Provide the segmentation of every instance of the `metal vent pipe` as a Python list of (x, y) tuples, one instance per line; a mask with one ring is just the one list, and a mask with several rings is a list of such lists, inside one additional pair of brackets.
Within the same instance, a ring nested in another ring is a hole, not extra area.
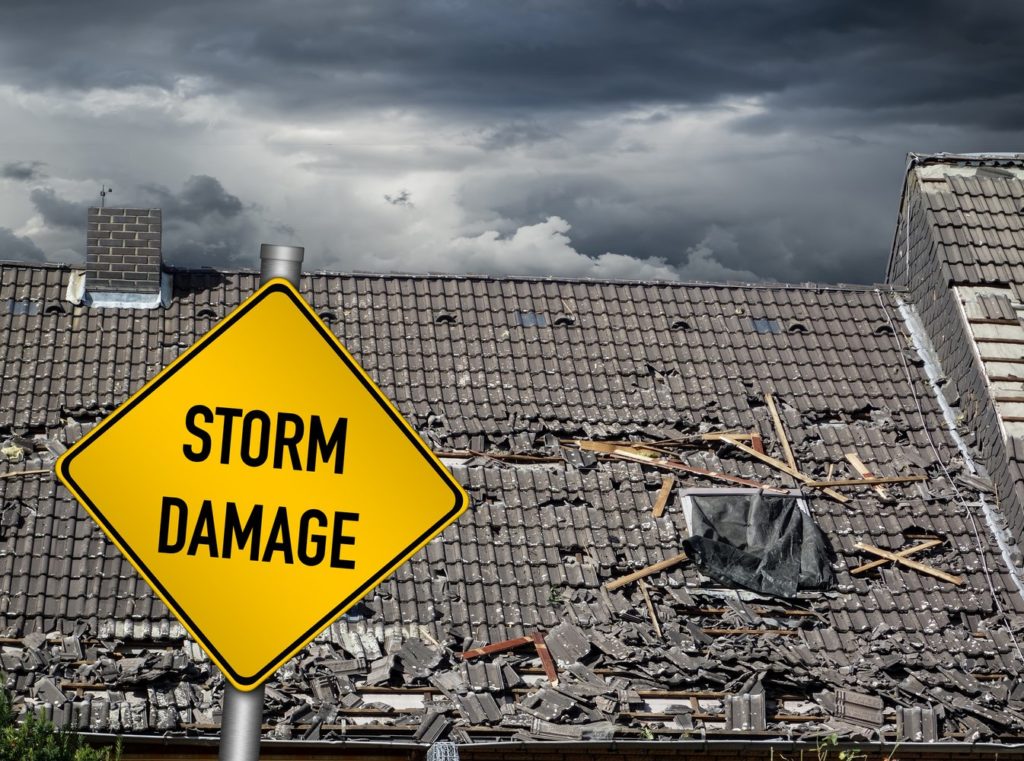
[(298, 288), (301, 275), (305, 247), (270, 244), (261, 244), (260, 255), (260, 263), (261, 285), (274, 278), (284, 278)]

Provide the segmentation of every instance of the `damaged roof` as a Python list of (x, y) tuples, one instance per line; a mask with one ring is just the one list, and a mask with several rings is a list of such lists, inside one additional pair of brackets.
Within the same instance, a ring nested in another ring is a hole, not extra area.
[[(305, 274), (301, 292), (468, 490), (471, 509), (268, 682), (265, 721), (276, 738), (432, 742), (808, 737), (831, 733), (871, 739), (968, 741), (1019, 738), (1024, 732), (1021, 636), (1024, 602), (1011, 572), (991, 480), (956, 431), (955, 413), (939, 394), (923, 328), (901, 293), (888, 288), (687, 285), (516, 278)], [(61, 266), (0, 264), (0, 438), (4, 476), (0, 481), (0, 660), (19, 703), (90, 731), (192, 737), (217, 733), (223, 680), (182, 629), (51, 474), (55, 457), (257, 288), (256, 273), (174, 270), (174, 298), (165, 310), (91, 309), (64, 300), (71, 269)], [(803, 490), (808, 509), (835, 553), (836, 587), (783, 600), (724, 587), (677, 557), (689, 532), (682, 505), (686, 488), (736, 487), (709, 472), (770, 487)], [(808, 482), (862, 479), (866, 472), (895, 483), (835, 486), (832, 497)]]

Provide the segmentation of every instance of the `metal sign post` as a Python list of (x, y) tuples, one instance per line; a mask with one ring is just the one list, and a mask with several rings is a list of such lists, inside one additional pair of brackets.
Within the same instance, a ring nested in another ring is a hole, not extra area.
[[(223, 702), (219, 761), (258, 761), (259, 757), (263, 710), (265, 695), (265, 685), (261, 684), (251, 691), (243, 692), (226, 681)], [(260, 262), (261, 286), (275, 278), (284, 278), (298, 288), (304, 254), (304, 247), (261, 244)]]

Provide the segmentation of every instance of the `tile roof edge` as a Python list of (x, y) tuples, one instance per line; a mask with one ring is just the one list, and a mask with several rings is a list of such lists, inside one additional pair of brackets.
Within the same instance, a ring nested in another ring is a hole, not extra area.
[(29, 268), (64, 270), (85, 269), (84, 261), (81, 265), (58, 262), (29, 262), (17, 260), (7, 259), (0, 257), (0, 266), (17, 266)]
[(949, 153), (945, 152), (929, 153), (908, 152), (908, 162), (912, 165), (939, 163), (972, 163), (976, 164), (997, 163), (1007, 163), (1024, 165), (1024, 153), (1018, 152), (990, 152), (968, 153)]
[[(900, 292), (906, 289), (885, 283), (867, 284), (826, 283), (804, 282), (800, 283), (770, 282), (661, 280), (626, 279), (516, 275), (493, 275), (481, 273), (454, 273), (432, 272), (424, 273), (315, 270), (303, 271), (304, 276), (350, 277), (388, 279), (443, 280), (468, 280), (502, 282), (564, 283), (685, 287), (700, 287), (722, 289), (786, 290), (870, 292), (878, 290), (890, 292)], [(258, 270), (243, 268), (232, 268), (192, 267), (169, 265), (165, 263), (164, 270), (172, 274), (259, 275)], [(84, 265), (52, 262), (39, 263), (0, 259), (0, 266), (14, 266), (29, 269), (37, 268), (67, 270), (84, 269)]]

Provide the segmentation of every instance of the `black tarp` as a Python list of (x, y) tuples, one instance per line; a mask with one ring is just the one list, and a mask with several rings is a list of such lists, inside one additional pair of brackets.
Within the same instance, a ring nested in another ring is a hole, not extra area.
[(717, 494), (691, 494), (690, 537), (683, 542), (685, 552), (702, 573), (725, 585), (740, 587), (771, 596), (792, 597), (800, 590), (825, 590), (835, 585), (835, 575), (831, 567), (835, 555), (824, 534), (809, 515), (802, 510), (796, 496), (758, 492), (743, 493), (730, 491)]

